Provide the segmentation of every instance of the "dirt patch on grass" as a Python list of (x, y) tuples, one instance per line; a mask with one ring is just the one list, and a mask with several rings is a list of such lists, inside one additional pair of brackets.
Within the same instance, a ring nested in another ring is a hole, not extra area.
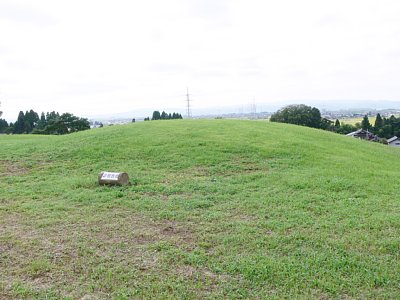
[(183, 265), (185, 266), (180, 266), (175, 269), (177, 273), (186, 277), (200, 277), (207, 278), (214, 281), (221, 280), (226, 280), (231, 277), (230, 276), (223, 274), (218, 274), (214, 273), (211, 271), (204, 268), (196, 268), (192, 266), (188, 265)]
[(206, 177), (211, 175), (209, 168), (202, 166), (197, 166), (191, 169), (191, 173), (192, 173), (194, 177)]
[(11, 176), (16, 176), (23, 175), (29, 172), (29, 168), (23, 165), (22, 163), (9, 160), (0, 160), (0, 176), (6, 176), (4, 177)]
[(172, 221), (165, 221), (155, 226), (163, 228), (159, 231), (160, 235), (163, 239), (169, 239), (175, 242), (177, 246), (183, 246), (191, 248), (195, 247), (194, 246), (196, 241), (196, 237), (194, 233), (188, 226), (184, 226)]
[(205, 298), (212, 293), (217, 290), (219, 286), (224, 284), (228, 282), (236, 282), (239, 286), (243, 280), (238, 276), (233, 276), (226, 274), (219, 274), (215, 273), (208, 269), (204, 268), (199, 268), (189, 265), (184, 265), (182, 266), (175, 266), (174, 272), (183, 278), (188, 278), (198, 283), (203, 283), (199, 287), (198, 294), (199, 292), (199, 298)]
[(0, 177), (17, 176), (25, 175), (29, 173), (34, 169), (39, 170), (44, 170), (48, 168), (48, 166), (52, 164), (52, 162), (50, 161), (43, 160), (33, 161), (28, 163), (26, 162), (7, 160), (0, 160)]
[[(11, 214), (1, 219), (0, 228), (0, 269), (5, 270), (0, 277), (0, 281), (5, 289), (0, 295), (15, 296), (12, 286), (16, 282), (20, 282), (34, 291), (45, 291), (50, 288), (60, 291), (61, 295), (79, 298), (87, 294), (92, 294), (89, 288), (94, 289), (101, 293), (108, 293), (113, 290), (113, 286), (122, 286), (134, 279), (133, 274), (142, 274), (147, 276), (160, 273), (160, 258), (163, 254), (159, 251), (155, 251), (153, 245), (162, 242), (184, 249), (193, 248), (196, 240), (194, 233), (189, 229), (176, 222), (153, 220), (145, 216), (117, 209), (107, 211), (101, 211), (90, 217), (83, 211), (69, 220), (61, 221), (44, 228), (39, 227), (41, 220), (23, 214)], [(172, 274), (179, 275), (174, 270)]]

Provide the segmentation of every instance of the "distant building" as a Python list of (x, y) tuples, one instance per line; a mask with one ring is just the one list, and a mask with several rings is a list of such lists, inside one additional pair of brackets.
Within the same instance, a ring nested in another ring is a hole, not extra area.
[(387, 140), (388, 145), (391, 146), (396, 147), (400, 147), (400, 138), (399, 138), (396, 136), (393, 137)]
[(378, 141), (380, 140), (378, 136), (375, 135), (367, 130), (361, 129), (358, 130), (353, 132), (352, 132), (346, 135), (348, 136), (352, 136), (352, 137), (366, 140), (371, 141)]

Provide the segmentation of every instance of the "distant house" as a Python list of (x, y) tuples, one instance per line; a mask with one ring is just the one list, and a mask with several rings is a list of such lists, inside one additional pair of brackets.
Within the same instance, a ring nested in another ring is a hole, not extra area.
[(379, 141), (379, 137), (375, 135), (367, 130), (361, 129), (358, 130), (353, 132), (352, 132), (346, 135), (348, 136), (352, 136), (352, 137), (366, 140), (371, 141)]
[(399, 138), (396, 136), (393, 137), (387, 140), (388, 145), (391, 146), (396, 147), (400, 147), (400, 138)]

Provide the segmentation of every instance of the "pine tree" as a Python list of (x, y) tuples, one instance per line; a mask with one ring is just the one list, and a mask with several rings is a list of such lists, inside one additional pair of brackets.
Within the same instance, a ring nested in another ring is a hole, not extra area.
[(341, 125), (339, 120), (337, 119), (336, 119), (334, 127), (336, 128), (340, 128)]
[(30, 121), (26, 120), (25, 119), (24, 126), (24, 132), (27, 133), (31, 133), (33, 129), (33, 127), (31, 125)]
[(383, 126), (383, 120), (380, 114), (378, 113), (376, 117), (375, 124), (374, 123), (374, 128), (375, 132), (378, 132), (380, 128), (381, 129)]
[(365, 130), (370, 130), (371, 128), (372, 127), (370, 123), (367, 115), (365, 115), (361, 123), (361, 128)]
[(161, 114), (161, 120), (167, 120), (168, 119), (168, 115), (164, 110)]
[(13, 133), (17, 134), (21, 134), (24, 133), (25, 121), (25, 116), (23, 112), (24, 111), (20, 111), (16, 122), (15, 121)]
[(28, 110), (25, 115), (25, 132), (27, 133), (31, 133), (33, 129), (37, 126), (39, 122), (39, 118), (38, 114), (31, 109), (28, 113)]
[(6, 132), (8, 128), (9, 125), (8, 124), (6, 120), (2, 119), (0, 119), (0, 133)]
[(44, 113), (45, 112), (42, 112), (40, 117), (40, 121), (39, 119), (37, 126), (37, 129), (42, 130), (46, 127), (47, 123), (46, 121), (46, 117)]

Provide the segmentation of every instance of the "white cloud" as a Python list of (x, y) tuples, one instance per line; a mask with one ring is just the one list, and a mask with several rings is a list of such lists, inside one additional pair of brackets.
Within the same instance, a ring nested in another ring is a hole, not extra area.
[(42, 12), (38, 9), (28, 4), (22, 5), (17, 5), (12, 2), (7, 2), (3, 3), (0, 3), (0, 19), (5, 19), (17, 23), (21, 23), (26, 24), (30, 26), (32, 25), (39, 26), (49, 26), (55, 24), (56, 20), (52, 17)]
[(97, 114), (135, 110), (140, 108), (161, 109), (181, 107), (184, 113), (184, 93), (187, 85), (194, 95), (194, 110), (210, 106), (246, 106), (256, 95), (257, 103), (285, 103), (301, 99), (313, 101), (335, 99), (399, 100), (398, 80), (400, 73), (400, 19), (400, 2), (391, 0), (285, 1), (237, 0), (199, 0), (99, 1), (81, 0), (61, 1), (39, 0), (35, 1), (19, 0), (4, 2), (0, 1), (0, 97), (6, 119), (14, 120), (19, 110), (28, 109), (70, 111), (79, 115)]

